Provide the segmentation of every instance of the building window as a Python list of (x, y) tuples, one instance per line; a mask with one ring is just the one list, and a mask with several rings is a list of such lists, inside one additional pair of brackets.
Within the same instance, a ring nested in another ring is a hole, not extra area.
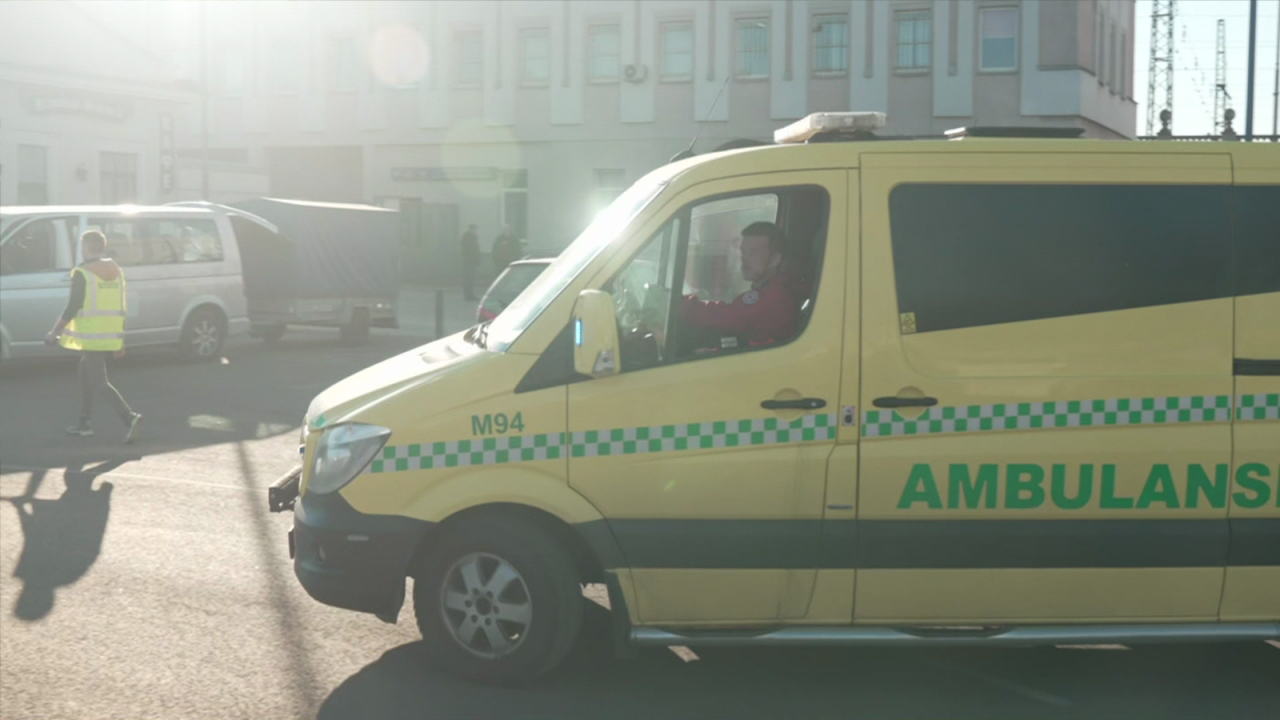
[(896, 13), (897, 38), (896, 43), (896, 69), (901, 70), (927, 70), (931, 65), (931, 46), (932, 42), (931, 15), (930, 11), (909, 11)]
[(1128, 98), (1130, 95), (1130, 71), (1128, 57), (1128, 39), (1127, 32), (1121, 32), (1119, 51), (1120, 55), (1120, 79), (1119, 84), (1122, 98)]
[(351, 37), (331, 38), (329, 49), (329, 81), (331, 89), (338, 91), (356, 91), (358, 83), (359, 63), (356, 40)]
[(1016, 70), (1018, 66), (1017, 58), (1018, 8), (1006, 7), (982, 9), (981, 17), (980, 70), (985, 71), (1005, 71)]
[(520, 44), (522, 59), (522, 84), (536, 86), (546, 85), (550, 79), (550, 49), (549, 30), (545, 28), (529, 28), (520, 31)]
[(1110, 70), (1110, 89), (1113, 94), (1119, 92), (1120, 86), (1120, 72), (1121, 60), (1119, 56), (1119, 51), (1116, 25), (1112, 24), (1110, 31), (1110, 46), (1112, 50), (1113, 57)]
[(479, 87), (483, 80), (483, 36), (480, 30), (460, 32), (456, 37), (456, 85), (466, 87)]
[(291, 40), (277, 39), (272, 45), (270, 54), (271, 62), (270, 72), (271, 92), (275, 94), (297, 94), (299, 87), (300, 67), (300, 49), (298, 43)]
[(767, 78), (770, 74), (769, 34), (769, 24), (767, 19), (761, 18), (743, 19), (736, 21), (736, 76), (742, 78)]
[(847, 72), (849, 51), (848, 26), (848, 16), (843, 14), (818, 16), (815, 18), (814, 65), (814, 71), (821, 74), (842, 73)]
[(694, 32), (692, 22), (673, 22), (661, 24), (661, 76), (663, 80), (674, 81), (691, 80), (694, 72)]
[(17, 205), (48, 205), (48, 188), (47, 147), (31, 145), (19, 145), (17, 149), (17, 179), (18, 186)]
[(626, 190), (625, 171), (621, 169), (597, 169), (593, 171), (594, 195), (594, 212), (598, 212), (606, 208), (609, 204)]
[(1104, 25), (1103, 14), (1101, 6), (1095, 6), (1094, 62), (1094, 73), (1099, 84), (1103, 83), (1105, 75), (1104, 70)]
[(137, 198), (137, 154), (126, 153), (100, 152), (100, 191), (103, 204), (110, 205), (135, 202)]
[(620, 75), (620, 28), (618, 24), (592, 25), (588, 30), (589, 46), (588, 79), (592, 81), (604, 81), (617, 80)]
[(225, 46), (218, 55), (217, 71), (215, 75), (216, 90), (219, 95), (226, 97), (232, 97), (239, 96), (243, 93), (245, 69), (243, 48), (239, 46)]

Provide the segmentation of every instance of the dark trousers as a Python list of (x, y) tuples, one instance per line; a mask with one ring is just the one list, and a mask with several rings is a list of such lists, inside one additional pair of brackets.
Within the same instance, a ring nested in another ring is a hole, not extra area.
[(81, 406), (80, 421), (82, 425), (88, 425), (91, 417), (95, 393), (101, 392), (124, 423), (128, 425), (132, 421), (133, 412), (116, 388), (110, 382), (107, 375), (107, 360), (113, 353), (109, 351), (82, 351), (79, 364), (79, 376), (81, 392)]

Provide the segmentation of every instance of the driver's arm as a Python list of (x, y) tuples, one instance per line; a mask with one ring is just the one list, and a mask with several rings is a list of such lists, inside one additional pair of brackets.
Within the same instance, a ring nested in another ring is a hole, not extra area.
[(681, 309), (681, 317), (684, 322), (693, 327), (704, 329), (713, 329), (732, 334), (740, 333), (757, 327), (768, 312), (767, 303), (759, 301), (751, 304), (744, 303), (741, 295), (731, 303), (699, 301), (695, 296), (684, 296)]

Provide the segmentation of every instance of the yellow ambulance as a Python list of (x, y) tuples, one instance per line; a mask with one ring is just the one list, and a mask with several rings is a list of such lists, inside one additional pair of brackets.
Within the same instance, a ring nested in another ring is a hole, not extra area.
[[(294, 509), (290, 546), (300, 584), (318, 601), (395, 621), (410, 577), (417, 624), (439, 664), (469, 677), (500, 682), (527, 680), (554, 667), (574, 645), (581, 627), (584, 583), (606, 583), (620, 641), (640, 645), (1006, 645), (1280, 639), (1280, 145), (1237, 143), (1107, 142), (1055, 136), (1056, 132), (964, 131), (943, 140), (877, 140), (878, 113), (823, 113), (778, 131), (773, 145), (692, 157), (655, 170), (624, 192), (498, 319), (379, 363), (323, 391), (305, 412), (301, 471), (271, 489), (273, 509)], [(738, 309), (749, 323), (698, 324), (689, 306)], [(769, 235), (766, 280), (754, 265), (760, 235)], [(780, 272), (804, 281), (776, 290)]]

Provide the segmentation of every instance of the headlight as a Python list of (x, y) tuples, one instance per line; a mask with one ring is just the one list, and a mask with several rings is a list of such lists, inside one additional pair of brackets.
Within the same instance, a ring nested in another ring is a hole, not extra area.
[(318, 441), (312, 457), (310, 478), (307, 483), (307, 491), (319, 494), (330, 493), (338, 490), (353, 480), (373, 459), (391, 435), (391, 431), (383, 427), (359, 423), (348, 423), (324, 429)]

